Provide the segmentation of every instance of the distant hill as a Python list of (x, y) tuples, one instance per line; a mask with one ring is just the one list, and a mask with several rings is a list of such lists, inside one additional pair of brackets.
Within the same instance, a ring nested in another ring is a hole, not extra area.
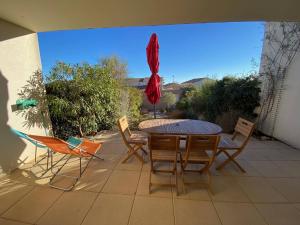
[(212, 79), (205, 77), (203, 78), (196, 78), (186, 81), (181, 84), (185, 85), (190, 84), (198, 86), (204, 84), (202, 83), (210, 80), (212, 80)]
[(176, 90), (189, 86), (201, 86), (204, 82), (212, 80), (212, 79), (205, 77), (201, 78), (196, 78), (180, 83), (168, 83), (163, 86), (165, 90)]

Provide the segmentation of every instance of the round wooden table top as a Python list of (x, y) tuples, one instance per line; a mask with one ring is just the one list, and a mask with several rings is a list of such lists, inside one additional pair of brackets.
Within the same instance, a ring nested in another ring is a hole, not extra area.
[(198, 120), (182, 119), (151, 119), (153, 120), (148, 120), (144, 121), (139, 124), (139, 129), (143, 131), (148, 133), (167, 134), (183, 135), (200, 134), (205, 134), (209, 135), (218, 134), (222, 132), (222, 128), (219, 126), (215, 124), (205, 121)]

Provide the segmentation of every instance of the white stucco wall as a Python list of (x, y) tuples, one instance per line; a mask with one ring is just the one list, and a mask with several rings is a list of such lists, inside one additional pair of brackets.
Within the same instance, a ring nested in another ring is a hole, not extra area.
[[(300, 149), (300, 94), (300, 51), (294, 58), (288, 69), (283, 85), (283, 88), (278, 106), (277, 115), (276, 114), (276, 110), (273, 110), (269, 115), (261, 127), (261, 131), (268, 135), (270, 135), (296, 148)], [(272, 22), (266, 24), (266, 29), (276, 30), (277, 37), (282, 38), (282, 33), (280, 32), (280, 28), (279, 23)], [(275, 50), (269, 46), (267, 41), (265, 39), (262, 54), (272, 55), (276, 53), (276, 44), (275, 46)], [(263, 71), (263, 66), (265, 62), (262, 59), (260, 70), (261, 74)], [(278, 99), (279, 95), (276, 96)]]
[(274, 133), (274, 137), (275, 137), (295, 147), (300, 149), (300, 55), (299, 53), (294, 59), (288, 70), (287, 80), (285, 80), (284, 89), (279, 106), (277, 119), (275, 125)]
[(18, 93), (32, 74), (38, 69), (41, 69), (40, 55), (39, 50), (37, 34), (15, 25), (0, 20), (0, 108), (0, 171), (9, 172), (17, 167), (23, 160), (31, 160), (34, 156), (34, 149), (32, 145), (20, 139), (10, 132), (10, 126), (24, 132), (28, 132), (36, 134), (44, 134), (44, 132), (41, 128), (34, 127), (29, 130), (24, 126), (24, 118), (20, 115), (16, 115), (16, 113), (12, 112), (11, 105), (16, 104), (16, 100), (18, 99)]

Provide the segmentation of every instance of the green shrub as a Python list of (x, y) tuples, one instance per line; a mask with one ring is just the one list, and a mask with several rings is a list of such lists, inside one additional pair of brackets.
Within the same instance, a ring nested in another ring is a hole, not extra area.
[(46, 88), (49, 111), (52, 123), (54, 135), (63, 138), (65, 138), (71, 135), (78, 135), (83, 136), (95, 131), (99, 131), (105, 129), (109, 129), (114, 125), (116, 120), (119, 115), (120, 95), (120, 85), (117, 79), (113, 78), (109, 70), (99, 65), (89, 65), (87, 64), (71, 66), (64, 63), (58, 63), (51, 71), (46, 83)]
[(128, 103), (127, 114), (131, 127), (136, 128), (138, 125), (141, 119), (141, 113), (140, 113), (142, 102), (142, 91), (136, 88), (130, 87), (126, 90), (128, 90)]
[(171, 92), (163, 92), (162, 96), (160, 100), (161, 108), (162, 111), (169, 111), (174, 108), (174, 107), (176, 103), (176, 98), (175, 94), (174, 94)]
[(176, 107), (184, 112), (185, 117), (190, 118), (197, 118), (201, 117), (208, 121), (215, 122), (217, 118), (223, 115), (224, 113), (233, 112), (238, 115), (250, 119), (257, 117), (254, 112), (255, 108), (259, 106), (260, 94), (260, 83), (257, 77), (253, 76), (250, 76), (242, 78), (225, 77), (221, 80), (204, 84), (201, 88), (190, 88), (184, 91)]

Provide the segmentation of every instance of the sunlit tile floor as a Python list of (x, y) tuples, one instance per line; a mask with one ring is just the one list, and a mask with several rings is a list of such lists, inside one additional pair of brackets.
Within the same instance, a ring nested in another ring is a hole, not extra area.
[[(276, 141), (260, 141), (252, 138), (247, 147), (238, 160), (248, 173), (243, 174), (232, 164), (227, 165), (223, 170), (217, 171), (212, 167), (212, 194), (203, 187), (188, 187), (185, 193), (181, 192), (177, 197), (175, 190), (170, 187), (153, 186), (152, 194), (148, 194), (149, 160), (145, 157), (147, 163), (143, 165), (134, 157), (125, 164), (120, 163), (126, 154), (126, 149), (117, 133), (107, 132), (95, 139), (104, 143), (99, 155), (105, 160), (93, 159), (72, 192), (65, 192), (48, 187), (51, 172), (46, 173), (42, 178), (38, 178), (45, 164), (44, 160), (39, 167), (31, 168), (31, 163), (26, 164), (11, 174), (0, 178), (0, 225), (20, 225), (27, 224), (50, 225), (172, 225), (268, 225), (300, 225), (300, 151), (292, 148)], [(78, 174), (77, 167), (80, 161), (74, 158), (68, 162), (62, 172), (71, 175)], [(154, 182), (172, 183), (174, 179), (167, 175), (154, 174), (153, 178)], [(192, 174), (185, 178), (192, 180), (201, 178), (199, 174)], [(69, 185), (63, 177), (56, 181), (62, 185)], [(216, 160), (216, 164), (220, 163), (225, 158), (221, 157)], [(53, 169), (56, 170), (62, 162)], [(55, 160), (60, 159), (57, 154)]]

